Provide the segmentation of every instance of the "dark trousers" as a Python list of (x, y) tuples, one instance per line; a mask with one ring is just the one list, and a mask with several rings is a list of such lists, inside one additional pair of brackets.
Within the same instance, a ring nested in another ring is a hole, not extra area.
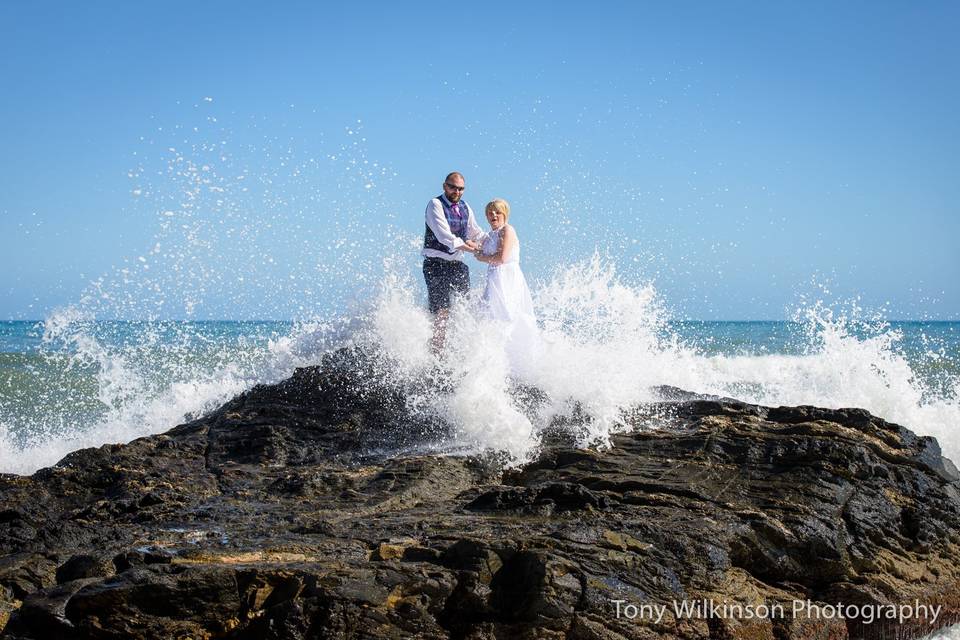
[(464, 262), (445, 260), (441, 258), (425, 257), (423, 264), (423, 271), (428, 293), (428, 299), (430, 312), (436, 314), (440, 309), (449, 309), (454, 295), (466, 295), (469, 290), (469, 268)]

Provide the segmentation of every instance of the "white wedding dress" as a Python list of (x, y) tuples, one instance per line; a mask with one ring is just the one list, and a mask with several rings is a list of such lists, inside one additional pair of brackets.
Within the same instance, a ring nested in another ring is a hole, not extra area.
[[(499, 265), (488, 265), (485, 290), (482, 298), (484, 310), (492, 320), (503, 324), (504, 332), (504, 343), (511, 370), (515, 374), (522, 374), (530, 369), (537, 354), (539, 342), (539, 335), (530, 292), (525, 278), (520, 268), (519, 259), (520, 249), (518, 240), (510, 254), (502, 257), (503, 263)], [(494, 255), (499, 249), (502, 234), (497, 230), (488, 233), (481, 246), (481, 252), (485, 255)]]

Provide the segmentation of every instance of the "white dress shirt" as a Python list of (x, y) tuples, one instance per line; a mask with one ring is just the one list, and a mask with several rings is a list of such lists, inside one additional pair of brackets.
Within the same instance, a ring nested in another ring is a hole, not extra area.
[[(435, 257), (450, 261), (463, 261), (463, 249), (464, 241), (452, 233), (439, 198), (433, 198), (428, 202), (425, 213), (426, 224), (435, 235), (439, 242), (455, 250), (453, 254), (424, 247), (420, 255), (426, 257)], [(465, 206), (467, 211), (467, 233), (468, 239), (475, 240), (485, 235), (477, 223), (472, 208), (466, 203), (461, 201), (461, 206)], [(440, 195), (448, 205), (452, 205), (445, 195)]]

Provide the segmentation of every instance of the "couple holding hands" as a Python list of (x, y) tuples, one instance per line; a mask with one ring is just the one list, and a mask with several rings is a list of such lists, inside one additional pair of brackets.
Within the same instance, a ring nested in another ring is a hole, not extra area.
[(491, 231), (485, 232), (478, 226), (472, 209), (462, 198), (465, 187), (464, 176), (457, 171), (445, 176), (442, 194), (430, 200), (426, 208), (423, 256), (423, 271), (428, 292), (429, 308), (434, 317), (433, 350), (438, 356), (443, 350), (449, 310), (454, 296), (467, 294), (469, 290), (469, 268), (464, 260), (464, 253), (472, 253), (476, 259), (488, 265), (486, 284), (482, 299), (482, 308), (488, 319), (502, 324), (504, 341), (511, 368), (514, 372), (528, 362), (537, 339), (537, 328), (530, 292), (519, 264), (519, 240), (513, 227), (509, 224), (510, 206), (504, 199), (494, 199), (485, 206), (485, 216)]

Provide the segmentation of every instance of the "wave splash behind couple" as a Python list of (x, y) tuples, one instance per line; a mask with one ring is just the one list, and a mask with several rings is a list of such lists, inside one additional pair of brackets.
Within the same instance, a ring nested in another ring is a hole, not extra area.
[(465, 188), (465, 179), (461, 173), (453, 172), (447, 175), (443, 183), (443, 193), (428, 202), (425, 213), (425, 229), (423, 249), (423, 271), (428, 293), (429, 308), (433, 318), (432, 349), (435, 355), (442, 356), (450, 307), (455, 297), (469, 293), (469, 268), (465, 261), (466, 254), (471, 254), (479, 261), (488, 265), (485, 288), (481, 301), (481, 312), (486, 320), (500, 325), (511, 371), (517, 375), (530, 367), (536, 354), (539, 337), (530, 291), (520, 266), (520, 243), (514, 227), (509, 224), (510, 208), (506, 200), (496, 199), (487, 204), (484, 213), (491, 230), (484, 232), (478, 224), (472, 208), (462, 198)]

